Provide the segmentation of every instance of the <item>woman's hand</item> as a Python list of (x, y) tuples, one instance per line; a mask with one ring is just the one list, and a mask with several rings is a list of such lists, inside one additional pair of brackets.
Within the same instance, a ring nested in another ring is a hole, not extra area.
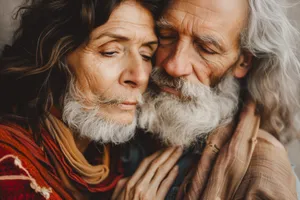
[(123, 200), (141, 200), (139, 199), (148, 200), (163, 200), (168, 192), (176, 177), (178, 173), (178, 166), (174, 166), (182, 154), (182, 148), (178, 147), (171, 147), (163, 151), (159, 151), (144, 159), (132, 177), (125, 178), (119, 181), (113, 194), (112, 199), (114, 200), (118, 199)]

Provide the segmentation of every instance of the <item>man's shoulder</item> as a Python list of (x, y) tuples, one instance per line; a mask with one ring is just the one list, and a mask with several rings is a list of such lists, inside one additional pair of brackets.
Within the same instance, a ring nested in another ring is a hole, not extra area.
[(259, 129), (257, 135), (257, 139), (259, 144), (267, 146), (271, 146), (278, 149), (278, 150), (285, 151), (286, 151), (285, 148), (281, 142), (275, 137), (270, 133), (262, 129)]
[(295, 177), (286, 151), (282, 143), (276, 139), (273, 135), (265, 131), (260, 129), (257, 134), (257, 140), (247, 171), (239, 188), (238, 195), (253, 195), (257, 198), (259, 197), (263, 199), (296, 199), (297, 196), (295, 191), (296, 191)]
[(252, 160), (255, 159), (259, 162), (265, 161), (264, 162), (264, 164), (268, 165), (269, 164), (274, 166), (276, 163), (286, 168), (290, 168), (291, 165), (288, 156), (288, 154), (283, 144), (275, 137), (271, 134), (264, 130), (260, 129), (259, 129), (257, 134), (257, 138), (255, 148), (253, 152)]

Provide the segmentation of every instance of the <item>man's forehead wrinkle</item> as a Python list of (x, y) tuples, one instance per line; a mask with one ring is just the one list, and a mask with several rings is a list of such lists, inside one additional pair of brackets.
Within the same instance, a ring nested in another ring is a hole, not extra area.
[[(170, 13), (165, 14), (165, 16), (168, 16), (168, 20), (167, 20), (169, 24), (175, 28), (178, 27), (180, 31), (181, 30), (184, 30), (184, 25), (185, 27), (186, 23), (188, 23), (187, 25), (191, 23), (194, 24), (195, 19), (189, 20), (189, 17), (193, 16), (197, 17), (197, 16), (191, 13), (187, 12), (177, 9), (175, 10), (180, 11), (178, 12), (182, 13), (182, 16), (179, 18), (175, 16), (171, 16), (173, 15)], [(192, 32), (191, 29), (190, 32)], [(192, 27), (193, 29), (193, 26)]]
[(193, 22), (193, 21), (188, 20), (188, 13), (185, 13), (182, 20), (181, 21), (180, 26), (179, 24), (180, 30), (185, 30), (184, 26), (185, 28), (186, 26), (187, 32), (192, 32)]
[[(173, 5), (171, 5), (167, 12), (172, 10), (177, 11), (187, 12), (196, 17), (197, 18), (206, 18), (206, 19), (210, 16), (214, 19), (216, 19), (219, 23), (219, 25), (224, 25), (226, 17), (230, 16), (232, 17), (228, 18), (233, 20), (233, 18), (243, 21), (245, 21), (240, 18), (247, 18), (247, 15), (243, 14), (246, 10), (247, 12), (247, 6), (243, 5), (243, 3), (236, 3), (232, 5), (228, 5), (221, 0), (209, 1), (205, 1), (197, 0), (199, 1), (191, 0), (187, 0), (181, 1), (183, 0), (181, 0), (175, 1)], [(243, 1), (248, 2), (245, 0), (240, 0)]]
[(213, 13), (217, 13), (217, 11), (212, 9), (207, 6), (204, 7), (191, 2), (192, 1), (181, 1), (176, 3), (168, 9), (171, 10), (175, 10), (183, 12), (186, 12), (198, 18), (200, 17), (196, 14), (198, 14), (201, 12), (198, 10), (202, 10), (202, 14), (204, 9), (206, 13), (210, 12)]
[[(202, 6), (200, 6), (193, 2), (189, 0), (185, 0), (187, 1), (182, 1), (180, 2), (185, 2), (193, 6), (191, 7), (197, 9), (198, 8), (202, 8)], [(205, 10), (209, 11), (213, 13), (214, 13), (218, 12), (214, 10), (209, 8), (210, 7), (205, 7)]]
[[(183, 8), (179, 7), (176, 7), (172, 8), (164, 15), (168, 18), (172, 18), (174, 21), (179, 23), (178, 25), (180, 24), (180, 28), (182, 28), (184, 24), (183, 22), (186, 21), (190, 23), (192, 21), (186, 18), (192, 18), (194, 25), (193, 27), (196, 28), (200, 25), (206, 24), (209, 25), (209, 17), (213, 15), (214, 14), (209, 11), (210, 12), (205, 12), (205, 18), (199, 16), (194, 12), (191, 9), (185, 10)], [(177, 14), (177, 17), (171, 15), (176, 15), (172, 12), (176, 12), (180, 14), (181, 15), (180, 18)], [(197, 26), (195, 26), (195, 23), (197, 23)], [(170, 20), (166, 19), (168, 20), (170, 24)], [(198, 22), (200, 21), (201, 23)], [(171, 24), (174, 26), (172, 23)]]
[[(246, 13), (245, 11), (248, 11), (248, 0), (234, 0), (232, 1), (216, 0), (205, 1), (201, 0), (178, 0), (173, 4), (177, 6), (179, 6), (176, 4), (186, 4), (184, 3), (190, 4), (193, 6), (189, 9), (198, 7), (200, 8), (204, 8), (209, 11), (215, 13), (221, 13), (225, 12), (226, 14), (234, 12), (233, 11), (233, 9), (236, 10), (236, 6), (239, 5), (239, 11)], [(235, 1), (237, 1), (242, 4), (239, 4)]]
[(112, 24), (119, 23), (117, 24), (120, 28), (120, 23), (123, 23), (132, 25), (136, 26), (149, 27), (149, 25), (151, 25), (150, 27), (154, 27), (154, 23), (149, 24), (145, 23), (141, 23), (141, 22), (138, 23), (125, 20), (113, 20), (109, 22), (111, 23), (109, 24)]
[[(175, 17), (170, 13), (168, 14), (166, 14), (168, 19), (164, 18), (162, 23), (166, 24), (167, 26), (174, 27), (179, 26), (179, 29), (180, 31), (186, 29), (184, 28), (185, 26), (189, 29), (187, 31), (192, 35), (200, 39), (204, 39), (208, 40), (208, 38), (210, 42), (216, 42), (217, 39), (218, 43), (219, 44), (224, 42), (223, 37), (221, 37), (213, 35), (201, 35), (201, 31), (198, 30), (199, 26), (200, 28), (202, 24), (205, 23), (205, 20), (197, 20), (195, 23), (195, 19), (190, 20), (189, 17), (191, 14), (186, 12), (182, 18), (183, 19), (178, 19)], [(174, 22), (172, 21), (176, 21), (177, 23), (178, 24), (174, 26)], [(210, 32), (212, 31), (211, 29)]]

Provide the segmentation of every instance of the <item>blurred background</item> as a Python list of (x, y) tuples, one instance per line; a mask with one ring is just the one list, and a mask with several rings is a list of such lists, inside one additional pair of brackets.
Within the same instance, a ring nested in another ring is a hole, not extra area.
[[(295, 167), (295, 171), (298, 177), (300, 177), (300, 140), (298, 139), (299, 140), (295, 140), (286, 145), (286, 147), (288, 151), (290, 159), (292, 163)], [(288, 15), (291, 21), (298, 29), (300, 32), (300, 1), (298, 0), (289, 0), (287, 1), (293, 5), (293, 6), (290, 7), (288, 11)], [(298, 55), (300, 56), (300, 47), (299, 45)]]
[[(1, 53), (4, 45), (5, 44), (10, 44), (11, 40), (12, 34), (18, 24), (17, 20), (13, 20), (12, 18), (12, 14), (16, 11), (16, 8), (24, 1), (22, 0), (0, 0), (0, 51)], [(289, 155), (291, 161), (296, 168), (295, 169), (295, 170), (299, 178), (300, 176), (300, 140), (295, 140), (286, 145)], [(298, 28), (300, 32), (300, 0), (288, 0), (291, 5), (289, 9), (288, 10), (288, 15), (292, 23), (293, 24), (298, 27)], [(300, 46), (299, 48), (299, 53), (300, 51)]]

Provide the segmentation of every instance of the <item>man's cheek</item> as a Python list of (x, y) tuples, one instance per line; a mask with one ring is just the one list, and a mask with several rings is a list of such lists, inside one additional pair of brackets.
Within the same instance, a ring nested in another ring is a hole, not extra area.
[(161, 65), (166, 58), (167, 58), (169, 54), (169, 50), (161, 48), (158, 48), (157, 52), (156, 53), (155, 66), (161, 66)]

